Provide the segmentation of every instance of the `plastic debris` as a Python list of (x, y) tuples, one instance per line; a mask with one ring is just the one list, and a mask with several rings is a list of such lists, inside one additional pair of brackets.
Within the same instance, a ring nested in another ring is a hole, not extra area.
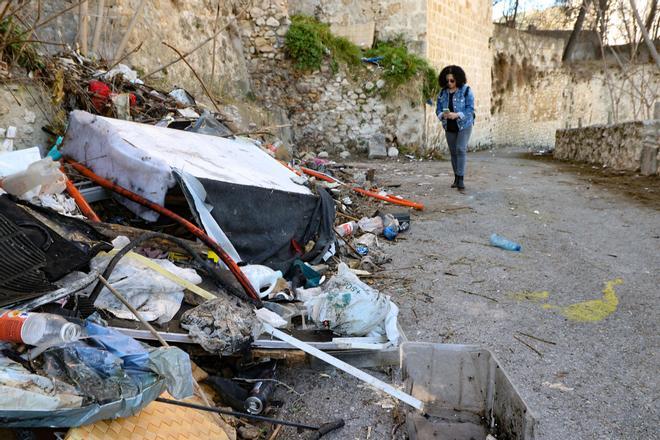
[(386, 327), (386, 318), (393, 319), (395, 328), (398, 309), (393, 309), (393, 305), (387, 296), (365, 284), (352, 272), (346, 264), (342, 263), (338, 267), (338, 273), (324, 285), (323, 294), (305, 302), (305, 306), (311, 319), (319, 326), (328, 328), (342, 335), (359, 336), (374, 336), (386, 334), (387, 328), (392, 332), (388, 335), (388, 339), (396, 344), (399, 338), (398, 331), (390, 325)]
[(276, 285), (278, 279), (282, 278), (282, 271), (275, 271), (267, 266), (259, 265), (248, 265), (241, 268), (241, 269), (261, 298), (265, 298), (272, 292)]
[(490, 237), (490, 241), (491, 245), (501, 248), (505, 250), (513, 251), (517, 252), (521, 251), (521, 245), (515, 242), (509, 240), (494, 233)]

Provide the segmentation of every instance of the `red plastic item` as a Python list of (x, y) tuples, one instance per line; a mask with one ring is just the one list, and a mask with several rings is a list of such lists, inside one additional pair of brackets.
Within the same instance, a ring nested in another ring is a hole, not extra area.
[(149, 208), (160, 214), (164, 215), (179, 223), (213, 250), (226, 265), (241, 285), (248, 296), (253, 299), (260, 305), (261, 301), (257, 293), (248, 279), (234, 260), (223, 250), (221, 246), (201, 229), (192, 223), (166, 208), (151, 201), (96, 174), (88, 168), (69, 158), (65, 158), (69, 164), (81, 174), (99, 185), (120, 195), (141, 205)]
[(112, 93), (110, 87), (102, 81), (97, 80), (93, 80), (89, 82), (88, 90), (91, 96), (91, 101), (93, 105), (97, 112), (102, 113), (104, 112), (104, 109), (109, 100)]

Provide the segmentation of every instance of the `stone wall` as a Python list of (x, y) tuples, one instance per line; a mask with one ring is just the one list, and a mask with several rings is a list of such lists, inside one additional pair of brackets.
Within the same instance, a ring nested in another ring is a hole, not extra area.
[(622, 123), (610, 125), (602, 125), (579, 128), (557, 130), (554, 157), (563, 160), (572, 160), (601, 165), (608, 168), (635, 172), (640, 171), (645, 175), (660, 174), (658, 167), (660, 160), (660, 120), (648, 120)]
[(649, 64), (627, 66), (624, 72), (616, 66), (598, 61), (576, 61), (565, 65), (560, 61), (565, 41), (563, 37), (520, 31), (496, 24), (492, 47), (494, 61), (492, 79), (493, 88), (491, 129), (493, 144), (497, 146), (509, 145), (532, 148), (553, 148), (555, 144), (555, 130), (560, 129), (647, 119), (652, 119), (653, 104), (658, 98), (660, 87), (660, 76), (654, 66)]
[[(241, 39), (235, 16), (243, 7), (236, 1), (219, 2), (221, 10), (217, 10), (218, 2), (205, 0), (146, 0), (126, 46), (126, 52), (130, 52), (140, 44), (141, 48), (128, 56), (124, 62), (137, 68), (145, 74), (177, 58), (177, 54), (161, 42), (166, 42), (184, 53), (189, 51), (213, 34), (216, 26), (225, 29), (217, 36), (214, 57), (212, 40), (186, 58), (216, 96), (223, 98), (242, 96), (249, 90), (249, 78), (242, 50)], [(141, 0), (105, 0), (104, 17), (99, 48), (96, 56), (106, 59), (112, 59)], [(37, 31), (36, 36), (39, 40), (62, 43), (75, 47), (79, 23), (78, 8), (73, 8)], [(177, 85), (185, 88), (204, 101), (202, 89), (184, 62), (178, 62), (151, 78), (170, 85)], [(26, 18), (36, 17), (36, 8), (41, 5), (41, 16), (45, 17), (70, 7), (73, 2), (66, 0), (53, 0), (45, 2), (33, 2), (23, 10)], [(91, 50), (97, 15), (96, 2), (89, 2), (89, 46)], [(59, 46), (44, 46), (52, 51), (60, 50)]]
[[(21, 149), (38, 146), (43, 154), (49, 150), (48, 140), (50, 136), (40, 128), (49, 124), (53, 117), (49, 92), (42, 87), (33, 84), (5, 83), (0, 88), (0, 129), (6, 130), (9, 126), (17, 129), (16, 137), (13, 141), (13, 149)], [(0, 133), (0, 145), (5, 138)]]
[(425, 146), (425, 107), (420, 103), (419, 84), (415, 83), (397, 92), (396, 97), (384, 99), (379, 92), (385, 84), (375, 66), (367, 65), (359, 67), (359, 72), (347, 70), (341, 67), (336, 73), (327, 62), (316, 72), (302, 72), (295, 69), (291, 61), (285, 56), (284, 41), (287, 29), (290, 24), (289, 13), (291, 9), (285, 1), (266, 1), (259, 6), (251, 8), (248, 15), (240, 23), (248, 66), (255, 96), (269, 110), (286, 115), (292, 126), (292, 135), (299, 150), (313, 150), (346, 156), (348, 152), (384, 151), (393, 146), (414, 149)]

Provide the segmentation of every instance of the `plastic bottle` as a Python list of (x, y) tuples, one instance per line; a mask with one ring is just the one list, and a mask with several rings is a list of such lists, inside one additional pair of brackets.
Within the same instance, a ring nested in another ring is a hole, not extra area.
[(511, 251), (515, 251), (517, 252), (521, 251), (521, 245), (515, 242), (509, 240), (494, 233), (490, 237), (490, 241), (491, 245), (507, 250)]
[(0, 341), (22, 343), (35, 346), (48, 345), (55, 345), (74, 341), (80, 339), (83, 335), (83, 331), (80, 325), (69, 322), (63, 317), (58, 315), (46, 313), (33, 313), (11, 310), (0, 310)]
[(348, 223), (341, 224), (335, 227), (336, 232), (342, 237), (348, 236), (352, 235), (354, 231), (358, 228), (358, 224), (355, 222), (346, 222)]
[(40, 194), (54, 194), (61, 193), (66, 187), (66, 176), (59, 170), (60, 164), (54, 161), (49, 157), (47, 157), (29, 165), (26, 170), (8, 176), (2, 180), (1, 186), (7, 192), (15, 196), (20, 197), (29, 191), (41, 186)]
[(277, 282), (283, 275), (281, 271), (276, 271), (264, 265), (247, 265), (241, 267), (241, 269), (261, 298), (265, 298), (267, 296), (275, 289)]

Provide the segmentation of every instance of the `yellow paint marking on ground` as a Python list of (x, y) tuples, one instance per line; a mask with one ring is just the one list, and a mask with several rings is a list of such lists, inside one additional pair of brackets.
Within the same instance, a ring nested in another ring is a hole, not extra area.
[(549, 296), (549, 291), (537, 291), (533, 292), (524, 292), (512, 293), (508, 296), (515, 300), (522, 301), (526, 300), (531, 301), (541, 301), (546, 300)]
[(596, 322), (604, 319), (616, 311), (619, 302), (614, 287), (623, 283), (621, 277), (607, 282), (603, 291), (603, 299), (586, 301), (570, 305), (563, 308), (561, 314), (571, 320), (582, 322)]
[[(619, 302), (615, 290), (615, 286), (622, 284), (623, 280), (619, 278), (607, 282), (602, 292), (604, 296), (600, 299), (585, 301), (563, 307), (546, 303), (540, 306), (546, 310), (552, 310), (559, 309), (562, 315), (571, 320), (581, 322), (597, 322), (604, 319), (616, 311)], [(545, 302), (549, 297), (549, 291), (533, 291), (531, 292), (522, 292), (512, 293), (508, 295), (512, 299), (520, 301)]]

